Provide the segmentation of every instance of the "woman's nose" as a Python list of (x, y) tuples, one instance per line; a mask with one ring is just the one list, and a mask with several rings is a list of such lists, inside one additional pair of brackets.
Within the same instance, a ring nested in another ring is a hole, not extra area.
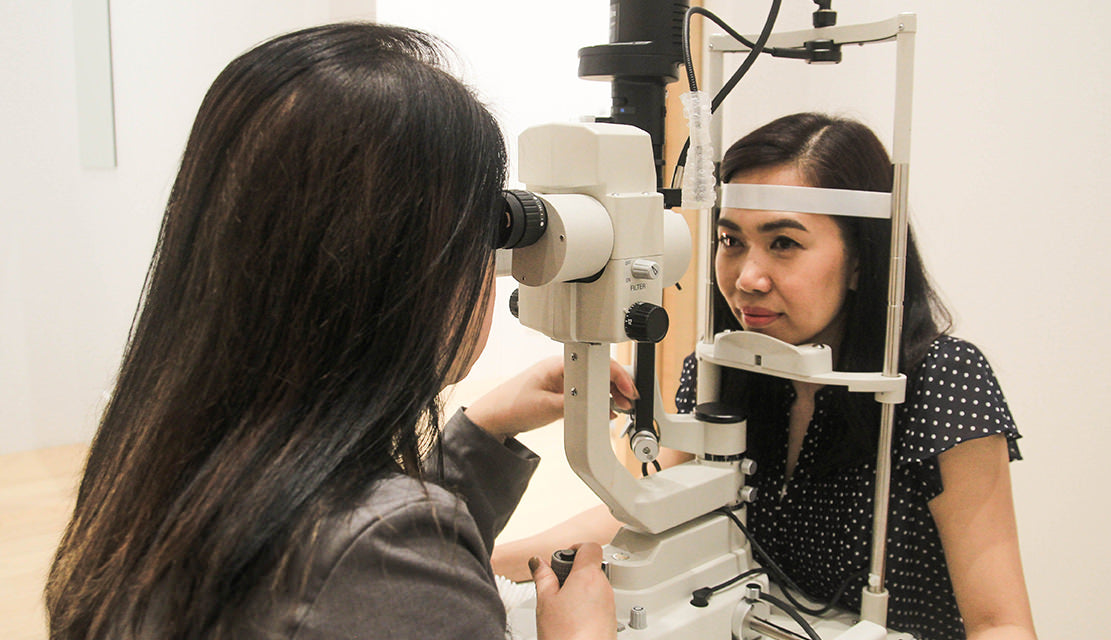
[(739, 270), (736, 285), (741, 291), (752, 293), (765, 293), (770, 290), (771, 282), (769, 275), (758, 260), (749, 258), (743, 261)]

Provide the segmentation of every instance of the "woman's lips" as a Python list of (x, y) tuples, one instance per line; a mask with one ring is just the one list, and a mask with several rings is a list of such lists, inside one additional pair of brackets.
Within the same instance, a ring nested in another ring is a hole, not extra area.
[(771, 324), (779, 318), (781, 314), (770, 310), (758, 307), (743, 307), (741, 311), (743, 325), (748, 329), (756, 329), (763, 328)]

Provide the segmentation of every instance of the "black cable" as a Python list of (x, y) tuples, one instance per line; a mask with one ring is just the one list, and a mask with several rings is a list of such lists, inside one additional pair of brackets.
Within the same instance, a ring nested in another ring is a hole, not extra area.
[[(694, 14), (703, 15), (712, 21), (730, 36), (751, 50), (755, 49), (757, 45), (735, 30), (711, 12), (700, 7), (692, 7), (688, 10), (686, 20), (684, 24), (684, 63), (688, 65), (692, 64), (689, 46), (689, 16)], [(812, 53), (803, 47), (763, 47), (761, 52), (774, 57), (804, 59), (810, 58)], [(847, 45), (862, 45), (887, 40), (891, 37), (886, 37), (864, 40), (847, 41), (836, 43), (842, 46)], [(688, 68), (688, 80), (693, 74)]]
[(757, 40), (741, 65), (724, 85), (711, 102), (711, 113), (717, 109), (726, 97), (749, 70), (763, 49), (773, 30), (781, 5), (781, 0), (773, 0), (764, 26)]
[(778, 608), (786, 613), (799, 624), (809, 637), (813, 640), (822, 640), (810, 624), (791, 606), (779, 599), (765, 592), (761, 592), (759, 598)]
[[(766, 552), (732, 510), (727, 507), (716, 509), (731, 519), (752, 546), (754, 553), (766, 567), (768, 575), (775, 581), (783, 585), (788, 586), (802, 593), (806, 593), (794, 583)], [(806, 607), (797, 604), (801, 609)]]
[[(736, 85), (746, 74), (762, 51), (770, 35), (778, 16), (782, 0), (772, 0), (768, 16), (756, 43), (751, 43), (749, 54), (735, 72), (711, 101), (711, 114), (715, 111)], [(700, 7), (692, 7), (687, 11), (684, 21), (683, 38), (684, 60), (687, 70), (688, 82), (692, 92), (697, 90), (697, 86), (690, 49), (689, 34), (689, 24), (692, 15), (698, 14), (709, 18), (736, 38), (740, 36), (714, 14)], [(684, 167), (690, 144), (689, 135), (679, 155), (672, 181), (674, 188), (680, 167)]]
[[(683, 27), (683, 54), (689, 88), (693, 92), (697, 90), (697, 85), (690, 46), (689, 35), (691, 15), (701, 15), (711, 20), (729, 35), (751, 50), (742, 65), (711, 101), (711, 113), (715, 112), (720, 105), (745, 74), (760, 53), (767, 53), (773, 57), (809, 60), (813, 54), (805, 48), (764, 47), (767, 37), (778, 15), (778, 1), (773, 1), (771, 13), (759, 38), (756, 43), (750, 41), (731, 27), (715, 14), (701, 7), (690, 7), (685, 16)], [(690, 143), (689, 136), (678, 157), (671, 184), (672, 188), (678, 188), (679, 172), (685, 165)], [(862, 45), (889, 40), (889, 36), (872, 39), (841, 42), (838, 46), (851, 45)]]
[(697, 90), (697, 84), (696, 77), (693, 65), (693, 60), (690, 43), (690, 28), (691, 16), (695, 13), (694, 9), (701, 9), (698, 7), (689, 7), (684, 17), (682, 33), (682, 43), (683, 61), (688, 81), (689, 90), (693, 92)]
[(776, 624), (770, 620), (764, 619), (760, 619), (763, 623), (763, 624), (776, 630), (782, 634), (785, 638), (798, 638), (802, 640), (807, 640), (806, 637), (793, 630), (783, 626)]
[(751, 50), (757, 46), (735, 30), (715, 14), (701, 7), (694, 6), (688, 9), (684, 24), (684, 38), (683, 42), (685, 57), (684, 59), (685, 63), (692, 63), (689, 42), (689, 29), (690, 17), (695, 14), (704, 16), (712, 21), (729, 35), (746, 46)]
[[(815, 610), (803, 609), (812, 615), (823, 615), (834, 607), (840, 600), (851, 583), (859, 578), (867, 575), (869, 569), (865, 567), (846, 576), (836, 590), (829, 602), (819, 609)], [(800, 593), (804, 593), (800, 589)]]
[(710, 588), (711, 592), (714, 593), (721, 591), (741, 580), (757, 575), (767, 573), (766, 569), (759, 567), (742, 573), (720, 584)]
[(864, 568), (851, 573), (839, 585), (830, 601), (819, 608), (815, 609), (801, 603), (791, 594), (791, 590), (798, 592), (808, 599), (818, 601), (811, 597), (802, 589), (777, 565), (760, 545), (745, 526), (729, 508), (722, 508), (717, 510), (730, 518), (750, 543), (754, 552), (768, 569), (768, 575), (783, 588), (784, 596), (798, 609), (811, 615), (819, 616), (824, 614), (836, 606), (852, 581), (867, 573), (868, 569)]
[(717, 509), (729, 517), (749, 541), (755, 554), (768, 569), (768, 574), (773, 580), (782, 586), (785, 597), (797, 608), (812, 615), (821, 615), (832, 607), (834, 603), (829, 603), (821, 609), (815, 610), (797, 601), (789, 591), (793, 590), (799, 592), (809, 599), (813, 600), (787, 575), (760, 545), (745, 526), (729, 508)]

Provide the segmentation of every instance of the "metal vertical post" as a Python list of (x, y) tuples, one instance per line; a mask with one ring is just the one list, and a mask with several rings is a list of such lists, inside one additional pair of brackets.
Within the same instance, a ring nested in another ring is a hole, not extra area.
[[(914, 25), (900, 24), (900, 31), (896, 38), (897, 48), (894, 134), (892, 153), (894, 165), (891, 225), (892, 229), (885, 350), (883, 376), (898, 377), (903, 311), (906, 247), (907, 243), (909, 167), (913, 71)], [(896, 404), (885, 402), (882, 408), (880, 431), (877, 452), (872, 549), (868, 581), (862, 596), (861, 618), (886, 627), (888, 595), (885, 586), (886, 552), (891, 473), (892, 443)]]

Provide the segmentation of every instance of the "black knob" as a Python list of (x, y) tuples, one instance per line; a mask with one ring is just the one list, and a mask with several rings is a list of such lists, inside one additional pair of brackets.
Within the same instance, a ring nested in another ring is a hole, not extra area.
[(695, 407), (694, 414), (697, 419), (706, 422), (717, 424), (729, 424), (743, 422), (748, 418), (743, 408), (732, 405), (722, 402), (709, 402), (699, 404)]
[(822, 28), (836, 25), (837, 19), (837, 12), (827, 8), (816, 10), (813, 14), (812, 19), (812, 23), (815, 28)]
[(630, 339), (639, 342), (658, 342), (666, 336), (669, 326), (669, 319), (666, 310), (654, 304), (645, 302), (636, 302), (628, 309), (625, 315), (625, 332)]
[(511, 294), (509, 300), (509, 309), (514, 318), (519, 318), (519, 289), (515, 289)]
[(556, 576), (561, 587), (569, 574), (573, 565), (576, 554), (576, 549), (562, 549), (553, 553), (550, 564), (552, 569)]
[(547, 228), (547, 213), (543, 201), (532, 192), (521, 190), (504, 190), (503, 195), (503, 221), (498, 231), (497, 248), (509, 249), (525, 247), (533, 244), (542, 237)]

